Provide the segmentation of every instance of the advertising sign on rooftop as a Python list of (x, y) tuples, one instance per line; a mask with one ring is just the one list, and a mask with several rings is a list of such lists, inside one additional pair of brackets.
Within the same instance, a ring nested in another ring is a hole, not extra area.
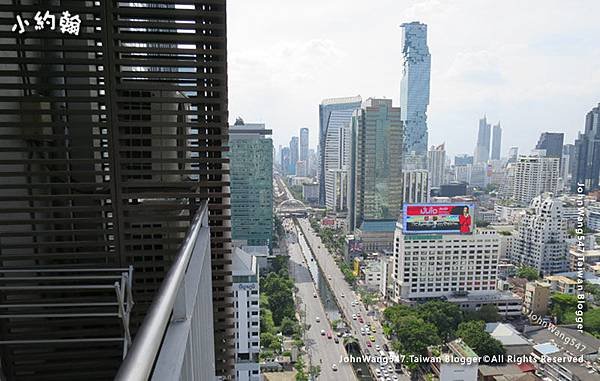
[(405, 204), (403, 210), (403, 230), (404, 234), (423, 234), (434, 233), (439, 234), (443, 233), (448, 234), (472, 234), (474, 225), (474, 219), (472, 215), (474, 211), (474, 205), (463, 203), (441, 204), (433, 204)]

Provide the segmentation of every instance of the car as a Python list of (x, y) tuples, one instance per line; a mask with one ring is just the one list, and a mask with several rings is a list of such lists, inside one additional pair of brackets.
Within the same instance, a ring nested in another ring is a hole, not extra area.
[(315, 319), (317, 323), (320, 322), (320, 317), (317, 316)]
[(325, 330), (321, 330), (320, 332), (321, 336), (325, 336), (326, 334)]
[(339, 343), (340, 342), (338, 337), (336, 337), (338, 336), (334, 337), (334, 341), (335, 343)]
[(398, 379), (398, 378), (395, 374), (393, 375), (392, 376), (392, 380), (397, 381)]
[(353, 320), (356, 320), (357, 319), (357, 315), (355, 314), (353, 314), (352, 317)]
[(361, 324), (364, 323), (364, 319), (363, 321), (362, 317), (358, 317), (358, 320)]
[(337, 337), (343, 337), (344, 334), (342, 333), (344, 332), (338, 331), (337, 333)]
[[(370, 334), (369, 338), (371, 342), (375, 342), (376, 340), (375, 336), (371, 335)], [(379, 350), (377, 347), (380, 345), (378, 345), (377, 344), (376, 349)]]
[(384, 343), (383, 345), (383, 349), (386, 351), (389, 351), (389, 347), (388, 345)]
[(316, 292), (314, 293), (313, 294), (314, 299), (315, 298), (319, 297), (318, 296)]
[(328, 275), (328, 279), (331, 280), (332, 280), (332, 276), (330, 275)]
[(333, 371), (337, 371), (338, 369), (337, 365), (336, 364), (332, 364), (332, 369)]
[(381, 351), (381, 349), (379, 345), (377, 344), (375, 347), (375, 348), (377, 351)]
[(346, 297), (345, 296), (342, 292), (341, 297), (342, 298)]
[(374, 333), (378, 332), (377, 331), (375, 327), (376, 326), (371, 326), (371, 331)]
[(331, 331), (327, 331), (327, 338), (330, 339), (333, 337), (332, 333)]
[(366, 343), (367, 347), (372, 347), (372, 345), (370, 341), (367, 341)]
[(375, 373), (378, 377), (381, 373), (381, 372), (377, 367), (375, 370)]
[(390, 365), (389, 364), (388, 368), (387, 368), (390, 373), (394, 372), (394, 368)]

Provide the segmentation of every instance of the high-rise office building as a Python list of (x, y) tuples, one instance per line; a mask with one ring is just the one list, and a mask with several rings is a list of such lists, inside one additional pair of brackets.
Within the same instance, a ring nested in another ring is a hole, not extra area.
[(444, 183), (445, 183), (445, 173), (446, 155), (445, 146), (446, 145), (442, 144), (438, 146), (432, 146), (428, 152), (428, 168), (430, 175), (431, 183), (431, 187), (438, 187)]
[(510, 261), (515, 264), (530, 266), (547, 275), (567, 270), (568, 266), (567, 255), (566, 228), (563, 216), (564, 210), (562, 201), (549, 194), (544, 194), (535, 197), (531, 202), (528, 212), (524, 214), (517, 227), (517, 231), (508, 254)]
[(533, 155), (520, 155), (515, 166), (512, 190), (512, 198), (523, 206), (527, 206), (537, 196), (545, 192), (550, 192), (556, 194), (558, 189), (559, 169), (559, 158), (546, 157), (538, 154)]
[(501, 154), (502, 129), (500, 125), (500, 122), (492, 127), (492, 137), (491, 160), (500, 160)]
[(430, 188), (430, 178), (429, 171), (425, 170), (403, 170), (403, 193), (402, 195), (404, 204), (409, 203), (425, 203), (429, 202)]
[(591, 110), (586, 116), (584, 132), (580, 133), (575, 143), (576, 166), (573, 175), (572, 189), (576, 189), (578, 184), (584, 184), (586, 192), (600, 188), (600, 104)]
[(295, 175), (296, 173), (296, 165), (299, 159), (299, 140), (297, 136), (292, 136), (289, 146), (290, 150), (290, 168), (289, 170), (290, 174)]
[(352, 120), (352, 130), (354, 135), (350, 192), (349, 229), (353, 229), (360, 226), (363, 221), (368, 220), (397, 219), (400, 214), (402, 203), (402, 155), (403, 125), (400, 118), (400, 108), (392, 106), (392, 99), (378, 99), (368, 98), (360, 109), (355, 111)]
[(479, 120), (479, 126), (477, 140), (476, 148), (475, 149), (474, 160), (476, 164), (481, 163), (486, 163), (490, 158), (490, 151), (491, 129), (491, 125), (487, 121), (486, 117)]
[(570, 189), (572, 178), (573, 173), (575, 166), (574, 164), (575, 160), (575, 144), (564, 144), (563, 147), (561, 160), (560, 167), (560, 176), (562, 179), (563, 184), (566, 190)]
[(561, 158), (563, 149), (564, 133), (557, 133), (545, 132), (541, 134), (539, 139), (536, 145), (536, 150), (545, 150), (545, 157), (550, 157)]
[(354, 97), (332, 98), (323, 100), (319, 106), (319, 141), (318, 152), (319, 162), (318, 169), (319, 195), (319, 204), (324, 207), (326, 202), (325, 177), (325, 162), (326, 142), (330, 120), (331, 113), (334, 111), (338, 111), (349, 110), (353, 111), (361, 106), (362, 99), (359, 95)]
[(337, 213), (346, 211), (348, 202), (348, 172), (351, 167), (350, 158), (351, 160), (352, 136), (351, 121), (353, 110), (347, 109), (345, 110), (335, 110), (330, 113), (326, 139), (325, 141), (324, 166), (325, 196), (325, 206), (331, 211)]
[(288, 147), (283, 147), (281, 151), (281, 167), (284, 175), (286, 175), (290, 174), (291, 165), (290, 148)]
[(471, 155), (465, 154), (462, 154), (455, 156), (454, 163), (455, 166), (457, 166), (472, 165), (475, 158)]
[(250, 246), (270, 246), (272, 237), (273, 215), (273, 166), (271, 153), (273, 145), (270, 135), (272, 131), (265, 129), (265, 124), (245, 123), (240, 119), (229, 129), (230, 137), (229, 142), (230, 176), (232, 240), (245, 240)]
[(425, 169), (427, 164), (428, 131), (427, 126), (427, 108), (429, 103), (431, 59), (427, 43), (427, 25), (418, 22), (402, 23), (402, 46), (403, 66), (400, 90), (400, 99), (401, 119), (404, 124), (404, 142), (403, 155), (407, 169)]
[(307, 128), (302, 128), (300, 129), (299, 142), (300, 146), (299, 147), (299, 161), (304, 161), (305, 163), (305, 167), (308, 168), (309, 166), (309, 129)]
[[(132, 265), (135, 272), (133, 290), (136, 304), (131, 325), (135, 332), (173, 260), (196, 211), (203, 200), (210, 201), (212, 287), (205, 288), (213, 297), (215, 357), (218, 376), (233, 376), (234, 348), (230, 234), (228, 162), (224, 155), (228, 138), (226, 10), (225, 1), (188, 1), (185, 7), (175, 10), (174, 1), (120, 2), (102, 0), (47, 2), (51, 13), (67, 10), (81, 19), (79, 36), (31, 27), (22, 34), (10, 32), (15, 20), (11, 11), (2, 18), (4, 59), (0, 63), (0, 110), (0, 170), (3, 175), (0, 196), (0, 269), (43, 269), (111, 267), (120, 268)], [(56, 317), (49, 319), (0, 319), (2, 370), (8, 380), (80, 380), (111, 379), (123, 356), (123, 342), (77, 341), (109, 335), (104, 318)], [(87, 303), (84, 290), (75, 298), (48, 297), (48, 291), (0, 290), (0, 303), (52, 303)], [(15, 12), (30, 20), (41, 10), (39, 1), (12, 2)]]
[(308, 170), (308, 175), (312, 177), (317, 177), (318, 169), (318, 160), (317, 153), (318, 152), (313, 149), (309, 149)]

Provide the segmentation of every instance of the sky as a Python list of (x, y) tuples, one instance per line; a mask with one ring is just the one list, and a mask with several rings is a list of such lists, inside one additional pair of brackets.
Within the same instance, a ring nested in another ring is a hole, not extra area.
[(391, 98), (398, 106), (402, 68), (400, 23), (418, 21), (428, 24), (428, 44), (432, 59), (430, 104), (428, 110), (429, 145), (446, 144), (447, 154), (473, 153), (477, 135), (478, 120), (485, 114), (491, 124), (500, 122), (503, 129), (502, 155), (506, 156), (509, 147), (518, 146), (523, 154), (534, 148), (541, 131), (565, 132), (565, 143), (572, 143), (579, 131), (583, 130), (586, 113), (600, 103), (600, 0), (554, 0), (517, 1), (513, 0), (367, 0), (228, 0), (228, 35), (229, 119), (232, 124), (239, 115), (247, 122), (265, 123), (273, 132), (274, 146), (287, 145), (292, 135), (298, 135), (301, 127), (310, 129), (310, 148), (316, 148), (318, 137), (318, 105), (324, 98), (352, 96)]

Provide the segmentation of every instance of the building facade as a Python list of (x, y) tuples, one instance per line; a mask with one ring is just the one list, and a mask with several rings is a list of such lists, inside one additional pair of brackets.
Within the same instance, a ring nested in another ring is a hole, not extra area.
[(330, 116), (333, 111), (353, 110), (360, 108), (362, 100), (360, 96), (354, 96), (356, 97), (333, 98), (323, 100), (319, 106), (319, 143), (318, 152), (319, 160), (318, 181), (320, 186), (319, 199), (319, 203), (321, 206), (325, 206), (326, 199), (325, 182), (325, 156), (326, 142), (330, 120)]
[(561, 158), (563, 149), (564, 133), (559, 133), (545, 132), (541, 134), (539, 139), (536, 145), (536, 150), (545, 150), (545, 156), (548, 157)]
[(494, 230), (479, 231), (472, 235), (417, 235), (403, 234), (400, 224), (396, 230), (394, 242), (394, 265), (395, 295), (396, 299), (413, 300), (432, 298), (448, 297), (458, 293), (467, 293), (482, 294), (496, 290), (497, 269), (500, 253), (500, 239)]
[(429, 203), (430, 190), (429, 171), (425, 170), (404, 170), (402, 174), (403, 178), (403, 184), (402, 203)]
[(236, 360), (235, 365), (236, 381), (260, 381), (260, 366), (259, 362), (260, 342), (260, 307), (259, 270), (256, 257), (236, 247), (234, 251), (233, 266), (233, 288), (235, 304), (235, 326), (236, 330), (235, 349)]
[(301, 128), (299, 136), (299, 161), (304, 161), (308, 171), (309, 163), (309, 128)]
[[(404, 123), (405, 133), (403, 151), (407, 169), (426, 169), (426, 159), (428, 143), (427, 114), (427, 108), (429, 103), (430, 87), (431, 58), (427, 43), (427, 25), (418, 22), (402, 23), (402, 38), (403, 72), (400, 88), (400, 101), (401, 119)], [(408, 168), (409, 162), (411, 167), (416, 166), (418, 168)]]
[(460, 155), (455, 156), (454, 163), (455, 166), (459, 166), (472, 165), (474, 160), (474, 156), (466, 154), (462, 154)]
[(400, 108), (392, 106), (392, 99), (378, 99), (368, 98), (360, 109), (355, 111), (352, 118), (352, 129), (354, 136), (350, 193), (349, 201), (350, 211), (349, 228), (353, 229), (361, 225), (364, 220), (397, 219), (400, 214), (402, 203), (402, 157), (403, 125), (400, 119)]
[(500, 160), (501, 156), (502, 140), (502, 129), (499, 123), (492, 127), (492, 135), (491, 160)]
[[(63, 1), (49, 8), (51, 13), (68, 10), (79, 16), (81, 23), (78, 37), (49, 30), (34, 30), (33, 24), (22, 34), (10, 32), (16, 19), (11, 15), (3, 18), (3, 57), (1, 62), (0, 171), (4, 174), (0, 196), (1, 241), (0, 268), (108, 267), (113, 268), (134, 267), (133, 297), (136, 303), (132, 329), (138, 326), (170, 266), (201, 202), (209, 199), (212, 281), (208, 289), (213, 301), (215, 348), (201, 348), (205, 351), (215, 351), (217, 376), (230, 377), (234, 364), (228, 161), (225, 154), (228, 139), (226, 1), (190, 2), (186, 8), (175, 11), (172, 1), (145, 3), (101, 1), (86, 2)], [(82, 337), (112, 336), (103, 318), (54, 318), (41, 321), (0, 319), (2, 370), (8, 380), (33, 379), (81, 380), (112, 379), (122, 359), (123, 342), (64, 344), (73, 331)], [(25, 293), (2, 289), (0, 299), (32, 304), (42, 293)], [(42, 9), (39, 1), (22, 1), (14, 10), (30, 21)], [(50, 342), (21, 344), (42, 337)], [(62, 303), (77, 301), (63, 297)]]
[(551, 274), (567, 270), (568, 266), (565, 222), (563, 218), (563, 207), (562, 202), (548, 194), (545, 194), (534, 198), (530, 206), (521, 219), (516, 228), (516, 235), (513, 241), (509, 258), (512, 263), (520, 265), (526, 265), (534, 268), (544, 274)]
[(266, 130), (264, 124), (250, 123), (246, 124), (239, 118), (235, 125), (231, 126), (229, 130), (230, 139), (229, 143), (230, 175), (232, 240), (245, 240), (251, 246), (270, 246), (273, 232), (273, 166), (271, 153), (273, 148), (272, 140), (269, 136), (272, 130)]
[(294, 175), (296, 175), (296, 169), (297, 163), (299, 159), (299, 138), (296, 136), (292, 136), (290, 142), (289, 146), (290, 152), (290, 161), (289, 174)]
[(586, 192), (592, 191), (600, 188), (600, 104), (591, 110), (586, 116), (584, 132), (580, 133), (575, 143), (575, 166), (573, 176), (572, 190), (577, 190), (577, 184), (584, 184)]
[(349, 181), (349, 170), (351, 166), (352, 132), (351, 127), (351, 121), (353, 110), (348, 109), (346, 110), (337, 110), (330, 113), (326, 139), (325, 142), (324, 164), (323, 168), (324, 172), (325, 190), (325, 206), (332, 212), (338, 213), (347, 211), (348, 203)]
[(560, 158), (547, 157), (537, 154), (532, 155), (519, 155), (514, 171), (512, 191), (512, 199), (524, 206), (528, 205), (535, 197), (545, 192), (557, 193), (559, 182), (559, 170)]
[(442, 144), (438, 146), (432, 146), (428, 152), (428, 169), (430, 173), (431, 183), (431, 187), (438, 187), (445, 183), (445, 173), (446, 155), (445, 146), (446, 145)]
[(479, 120), (479, 126), (478, 130), (477, 141), (474, 156), (474, 162), (477, 164), (482, 163), (486, 163), (490, 158), (491, 127), (491, 126), (487, 121), (486, 117)]

